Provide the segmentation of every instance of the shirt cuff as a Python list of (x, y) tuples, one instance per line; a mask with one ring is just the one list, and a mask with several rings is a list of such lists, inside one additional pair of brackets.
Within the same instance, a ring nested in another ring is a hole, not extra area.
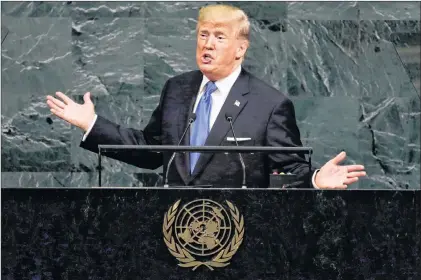
[(312, 184), (314, 188), (319, 189), (321, 189), (316, 185), (315, 180), (316, 175), (320, 170), (321, 169), (317, 169), (314, 173), (312, 177)]
[(91, 124), (90, 126), (84, 135), (83, 134), (82, 142), (86, 140), (87, 137), (94, 125), (97, 119), (97, 115), (95, 113), (94, 119)]

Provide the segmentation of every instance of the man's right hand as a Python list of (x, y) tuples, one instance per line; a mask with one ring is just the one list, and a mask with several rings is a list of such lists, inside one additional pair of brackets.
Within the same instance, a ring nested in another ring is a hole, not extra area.
[(54, 97), (49, 95), (47, 97), (47, 104), (50, 108), (50, 111), (55, 115), (71, 124), (76, 126), (80, 128), (85, 132), (87, 131), (94, 119), (95, 115), (94, 105), (90, 98), (90, 93), (88, 92), (83, 96), (84, 104), (79, 104), (75, 102), (67, 96), (61, 92), (56, 92), (56, 94), (60, 99)]

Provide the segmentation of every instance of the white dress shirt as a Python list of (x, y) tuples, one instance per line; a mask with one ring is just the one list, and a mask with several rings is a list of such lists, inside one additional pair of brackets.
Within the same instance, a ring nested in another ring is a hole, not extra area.
[[(218, 89), (211, 94), (212, 102), (209, 127), (212, 128), (213, 125), (227, 97), (231, 89), (241, 72), (241, 64), (228, 76), (226, 78), (216, 81), (215, 84)], [(195, 112), (202, 96), (203, 96), (205, 89), (204, 91), (205, 86), (209, 80), (206, 76), (203, 75), (202, 83), (201, 83), (194, 107), (192, 112)], [(193, 122), (192, 126), (195, 124)]]
[[(228, 76), (226, 78), (216, 81), (215, 84), (218, 89), (211, 94), (212, 99), (212, 103), (210, 117), (210, 129), (213, 125), (231, 89), (241, 72), (241, 64)], [(193, 112), (196, 112), (197, 107), (204, 92), (205, 85), (209, 80), (204, 74), (195, 103), (193, 110)], [(95, 114), (94, 120), (89, 128), (83, 136), (82, 141), (86, 141), (85, 140), (95, 123), (98, 116)], [(318, 188), (315, 182), (315, 176), (319, 169), (312, 175), (312, 181), (313, 187)], [(195, 124), (193, 122), (192, 126)]]

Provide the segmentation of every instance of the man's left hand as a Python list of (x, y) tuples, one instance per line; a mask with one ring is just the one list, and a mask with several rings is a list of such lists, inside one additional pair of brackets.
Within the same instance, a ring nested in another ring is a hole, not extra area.
[(348, 185), (357, 182), (359, 177), (366, 176), (363, 165), (352, 165), (340, 166), (339, 163), (343, 161), (346, 157), (346, 152), (342, 152), (326, 163), (320, 170), (316, 175), (315, 179), (315, 183), (318, 189), (346, 189)]

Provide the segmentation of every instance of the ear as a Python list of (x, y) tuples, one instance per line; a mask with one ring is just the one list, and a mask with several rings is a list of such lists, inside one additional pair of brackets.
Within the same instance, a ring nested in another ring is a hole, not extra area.
[(240, 59), (244, 57), (249, 45), (249, 44), (248, 40), (240, 40), (239, 43), (239, 45), (236, 52), (236, 59)]

